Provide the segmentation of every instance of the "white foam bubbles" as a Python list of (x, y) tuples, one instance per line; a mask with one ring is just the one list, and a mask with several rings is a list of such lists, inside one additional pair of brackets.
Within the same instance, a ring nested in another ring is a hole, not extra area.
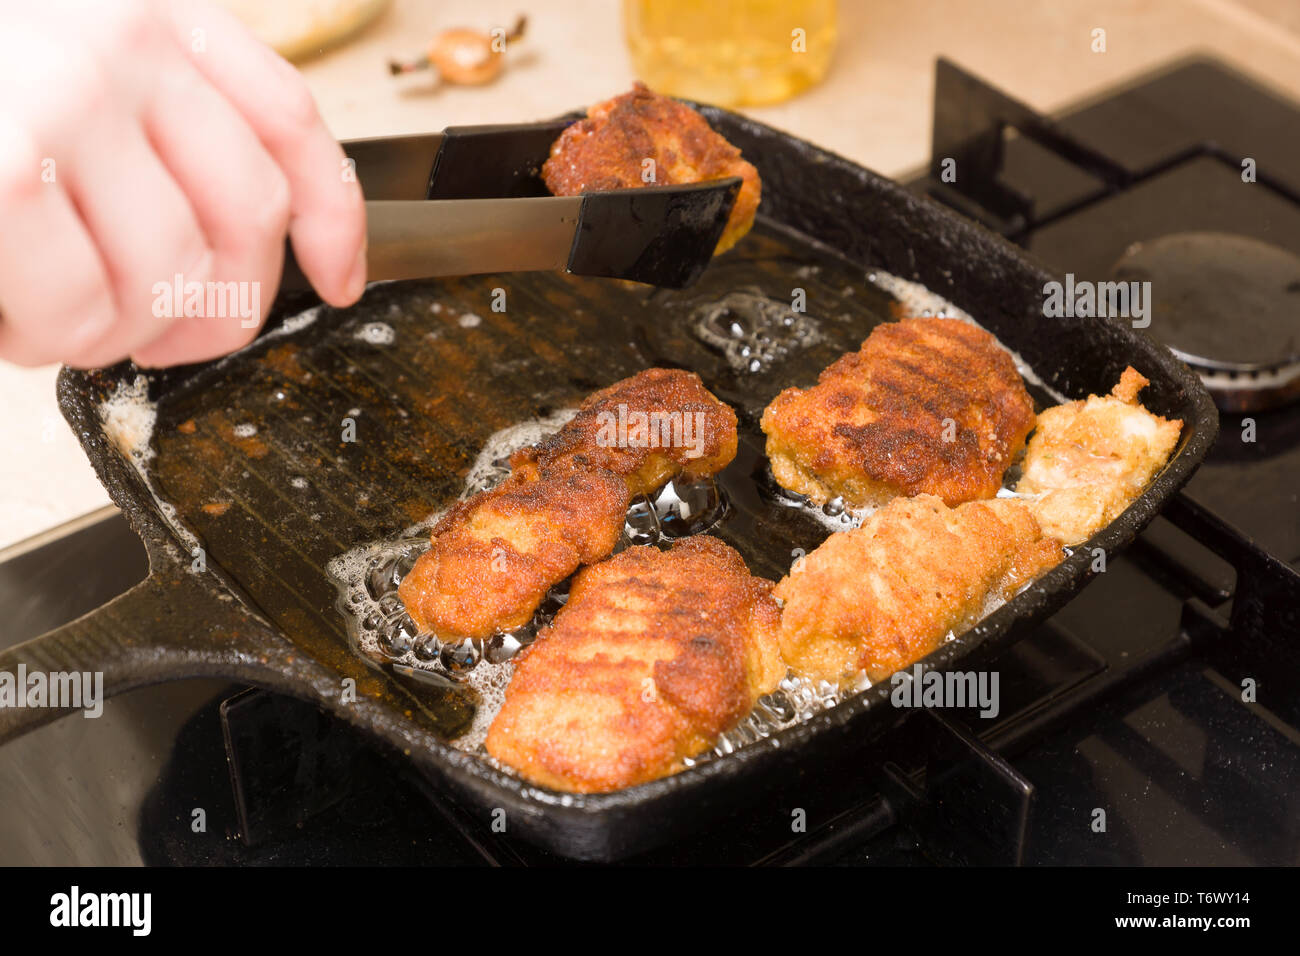
[(354, 339), (379, 347), (391, 346), (396, 341), (396, 333), (393, 327), (387, 323), (375, 321), (366, 323), (359, 327), (353, 335)]

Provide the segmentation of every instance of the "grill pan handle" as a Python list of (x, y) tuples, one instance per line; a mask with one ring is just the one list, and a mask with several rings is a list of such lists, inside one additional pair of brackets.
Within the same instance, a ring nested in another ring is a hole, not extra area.
[[(290, 644), (236, 600), (225, 600), (199, 575), (171, 568), (167, 572), (152, 571), (145, 580), (111, 602), (55, 630), (0, 652), (0, 674), (11, 674), (17, 694), (29, 701), (31, 675), (43, 674), (47, 685), (46, 704), (52, 700), (52, 674), (102, 674), (102, 699), (142, 686), (187, 677), (219, 677), (261, 684), (282, 683), (275, 666), (292, 653)], [(79, 708), (43, 706), (13, 706), (7, 697), (0, 709), (0, 743), (16, 738)]]

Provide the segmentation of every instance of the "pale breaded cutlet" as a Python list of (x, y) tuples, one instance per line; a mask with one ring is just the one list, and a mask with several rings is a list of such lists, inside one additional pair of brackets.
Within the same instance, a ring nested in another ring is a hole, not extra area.
[(512, 457), (512, 468), (530, 460), (543, 470), (567, 458), (584, 467), (605, 469), (623, 477), (632, 496), (653, 491), (677, 475), (689, 478), (707, 477), (723, 469), (735, 456), (737, 448), (737, 418), (733, 410), (710, 393), (697, 374), (683, 370), (652, 368), (592, 394), (582, 403), (576, 416), (561, 431)]
[[(755, 166), (741, 158), (741, 152), (716, 133), (699, 113), (677, 100), (654, 93), (638, 81), (630, 92), (589, 107), (586, 118), (574, 122), (555, 140), (541, 175), (551, 194), (563, 196), (652, 185), (680, 185), (736, 177), (743, 181), (724, 231), (715, 248), (715, 256), (730, 248), (751, 229), (761, 197), (761, 182)], [(653, 161), (654, 182), (647, 182), (643, 177), (647, 160)]]
[(773, 474), (780, 485), (822, 504), (839, 497), (850, 507), (878, 505), (893, 497), (932, 493), (951, 505), (996, 495), (1004, 472), (1019, 454), (1034, 423), (1034, 408), (1009, 353), (987, 332), (968, 322), (943, 318), (910, 318), (876, 327), (857, 352), (844, 355), (822, 372), (815, 387), (784, 389), (766, 408), (761, 421)]
[[(736, 416), (728, 406), (716, 399), (693, 373), (651, 368), (611, 386), (585, 400), (578, 414), (554, 436), (511, 457), (512, 473), (501, 485), (458, 503), (431, 530), (431, 545), (399, 585), (399, 595), (416, 626), (446, 638), (483, 637), (526, 624), (551, 587), (579, 568), (609, 555), (618, 542), (631, 500), (680, 474), (703, 478), (725, 467), (737, 452)], [(637, 429), (635, 412), (645, 414), (646, 428)]]
[(991, 599), (1011, 597), (1022, 585), (1057, 564), (1064, 556), (1059, 542), (1044, 535), (1028, 506), (1014, 499), (1002, 498), (968, 503), (949, 509), (938, 497), (897, 498), (870, 516), (857, 530), (835, 533), (798, 563), (777, 586), (773, 594), (782, 601), (781, 648), (784, 659), (797, 675), (834, 682), (848, 681), (863, 671), (875, 683), (905, 668), (940, 646), (950, 631), (959, 635), (982, 618)]
[(715, 537), (699, 536), (680, 541), (667, 551), (637, 546), (580, 572), (559, 615), (521, 655), (485, 742), (489, 754), (538, 785), (572, 792), (609, 792), (678, 772), (686, 759), (713, 747), (719, 735), (745, 718), (759, 697), (774, 690), (787, 672), (778, 649), (779, 612), (769, 581), (751, 576), (741, 556)]
[(1117, 517), (1139, 494), (1166, 462), (1178, 442), (1183, 422), (1154, 415), (1138, 402), (1138, 393), (1150, 382), (1129, 366), (1108, 396), (1091, 396), (1047, 409), (1038, 416), (1037, 425), (1027, 450), (1016, 492), (1024, 497), (1045, 531), (1061, 539), (1067, 546), (1079, 544)]

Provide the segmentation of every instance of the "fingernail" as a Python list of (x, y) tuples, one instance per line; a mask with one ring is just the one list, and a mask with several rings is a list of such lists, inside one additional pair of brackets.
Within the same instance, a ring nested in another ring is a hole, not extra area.
[(363, 242), (351, 269), (348, 280), (346, 290), (347, 296), (350, 302), (354, 302), (360, 298), (365, 289), (367, 268), (367, 244), (363, 238)]

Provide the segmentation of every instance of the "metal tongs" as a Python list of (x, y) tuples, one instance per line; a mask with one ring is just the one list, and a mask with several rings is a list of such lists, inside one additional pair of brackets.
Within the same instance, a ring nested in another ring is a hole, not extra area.
[[(366, 196), (369, 281), (556, 269), (578, 275), (622, 278), (669, 288), (689, 287), (708, 265), (742, 182), (736, 177), (689, 185), (657, 186), (594, 192), (562, 197), (549, 195), (539, 173), (554, 140), (576, 117), (542, 123), (451, 127), (439, 133), (352, 140), (342, 144)], [(287, 251), (283, 289), (302, 289), (308, 284)]]

